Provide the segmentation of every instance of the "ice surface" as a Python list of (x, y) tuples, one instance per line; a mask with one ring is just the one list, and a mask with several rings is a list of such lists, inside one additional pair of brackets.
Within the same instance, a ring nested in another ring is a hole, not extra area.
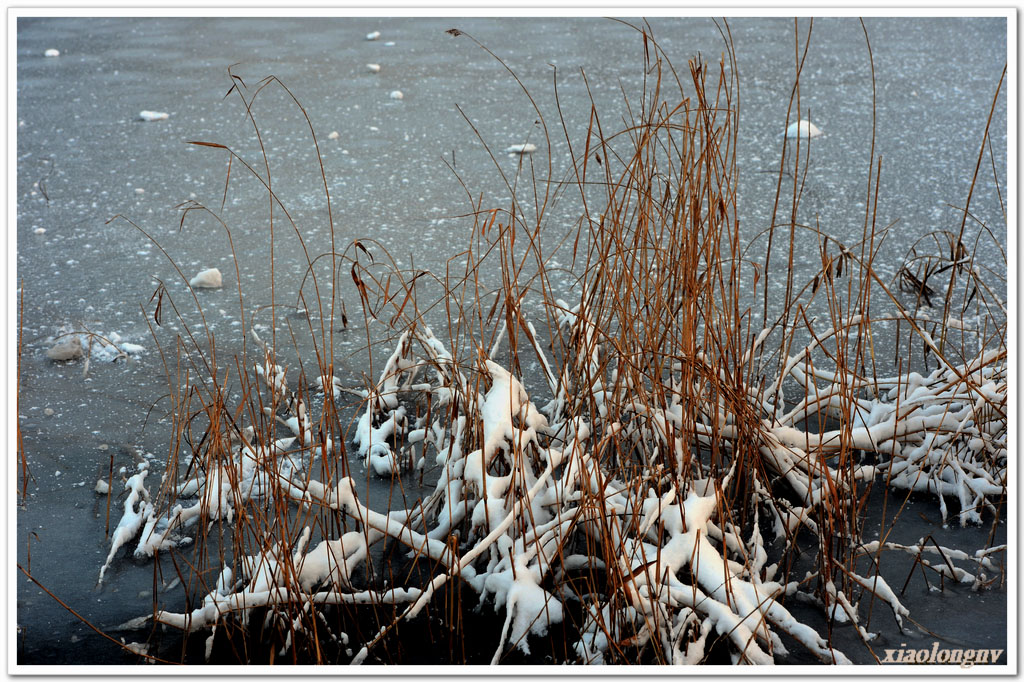
[[(155, 273), (170, 282), (166, 272), (155, 265), (158, 254), (149, 247), (143, 249), (122, 230), (103, 224), (110, 215), (125, 211), (125, 202), (142, 207), (133, 217), (150, 217), (153, 226), (177, 228), (177, 216), (169, 208), (191, 193), (211, 206), (219, 206), (224, 185), (222, 176), (205, 178), (196, 168), (198, 153), (177, 149), (183, 139), (233, 140), (230, 128), (238, 122), (236, 117), (211, 114), (201, 95), (212, 81), (214, 90), (223, 95), (220, 76), (209, 74), (210, 65), (221, 58), (222, 46), (209, 35), (231, 35), (242, 50), (263, 39), (268, 26), (252, 19), (242, 23), (213, 19), (205, 35), (147, 28), (146, 22), (127, 20), (90, 25), (89, 34), (101, 37), (90, 42), (73, 22), (61, 47), (68, 54), (103, 60), (110, 68), (90, 73), (78, 58), (45, 61), (37, 59), (56, 34), (42, 26), (19, 28), (19, 46), (23, 38), (32, 58), (19, 61), (19, 108), (19, 159), (18, 226), (45, 225), (42, 232), (25, 241), (19, 232), (19, 273), (38, 272), (39, 282), (27, 281), (25, 323), (47, 333), (41, 321), (80, 319), (83, 314), (93, 315), (107, 325), (119, 312), (118, 325), (132, 317), (134, 326), (116, 326), (126, 336), (139, 343), (148, 343), (148, 331), (135, 303), (148, 301), (152, 291), (152, 277)], [(474, 164), (472, 155), (478, 142), (467, 133), (466, 122), (452, 112), (451, 101), (459, 101), (473, 121), (483, 122), (481, 132), (494, 149), (502, 149), (502, 142), (517, 138), (533, 120), (533, 112), (516, 109), (491, 70), (473, 65), (456, 71), (447, 68), (454, 42), (443, 35), (444, 21), (425, 26), (415, 21), (397, 21), (391, 30), (397, 31), (404, 48), (389, 51), (388, 72), (416, 74), (418, 112), (404, 106), (388, 106), (388, 115), (401, 117), (394, 125), (384, 124), (371, 103), (386, 106), (380, 99), (382, 82), (358, 68), (379, 55), (352, 50), (380, 51), (382, 46), (357, 39), (375, 26), (362, 24), (348, 34), (356, 39), (339, 46), (337, 24), (313, 21), (300, 24), (304, 39), (293, 44), (281, 41), (272, 71), (305, 88), (303, 100), (319, 131), (336, 127), (349, 138), (349, 132), (377, 128), (372, 140), (354, 143), (344, 156), (334, 144), (324, 159), (329, 177), (341, 174), (343, 184), (331, 185), (335, 209), (345, 216), (345, 228), (372, 235), (390, 244), (414, 244), (417, 268), (443, 268), (445, 259), (463, 245), (456, 220), (433, 224), (421, 219), (423, 207), (435, 207), (439, 215), (462, 211), (451, 205), (452, 188), (446, 184), (447, 174), (437, 172), (437, 149), (457, 151), (457, 169), (469, 177), (482, 177), (487, 165)], [(991, 53), (996, 55), (995, 69), (1000, 68), (1006, 52), (995, 41), (977, 40), (985, 27), (955, 24), (957, 40), (969, 40), (980, 48), (965, 51), (956, 65), (940, 59), (922, 59), (920, 49), (934, 56), (946, 39), (948, 25), (919, 22), (912, 29), (933, 39), (913, 42), (897, 39), (904, 33), (885, 21), (868, 22), (874, 44), (886, 45), (886, 69), (901, 75), (895, 84), (882, 73), (878, 85), (881, 97), (879, 149), (886, 159), (883, 188), (878, 202), (885, 220), (900, 219), (900, 240), (914, 241), (921, 232), (948, 221), (947, 203), (961, 201), (964, 192), (946, 190), (974, 167), (977, 143), (960, 123), (965, 111), (976, 117), (974, 104), (991, 98), (992, 82), (980, 75), (992, 72)], [(849, 228), (858, 234), (864, 216), (845, 213), (844, 204), (853, 195), (863, 202), (863, 184), (857, 155), (869, 133), (863, 123), (870, 118), (870, 97), (859, 97), (864, 80), (862, 55), (863, 45), (858, 25), (848, 32), (840, 22), (815, 22), (815, 35), (826, 35), (830, 49), (824, 55), (813, 50), (805, 77), (802, 109), (811, 107), (818, 120), (832, 121), (828, 127), (829, 145), (813, 146), (814, 162), (807, 180), (807, 205), (810, 216), (820, 216), (835, 238), (847, 238)], [(94, 378), (95, 383), (68, 382), (61, 366), (46, 362), (48, 375), (33, 375), (31, 384), (23, 387), (26, 405), (55, 405), (65, 426), (51, 426), (56, 447), (27, 430), (27, 453), (35, 460), (50, 451), (67, 451), (67, 437), (124, 441), (120, 431), (139, 431), (147, 410), (130, 407), (155, 402), (167, 389), (155, 352), (102, 384), (103, 377)], [(543, 60), (559, 64), (560, 89), (566, 103), (586, 102), (586, 93), (567, 78), (568, 71), (560, 65), (586, 65), (595, 84), (595, 97), (609, 99), (601, 84), (625, 75), (626, 66), (636, 66), (635, 54), (617, 40), (620, 28), (579, 22), (580, 30), (566, 31), (560, 22), (531, 22), (529, 31), (493, 30), (493, 20), (463, 20), (499, 54), (515, 54), (515, 68)], [(771, 46), (789, 44), (782, 38), (793, 24), (782, 20), (765, 24), (730, 22), (732, 30), (748, 38), (737, 43), (745, 74), (752, 86), (745, 92), (747, 112), (758, 111), (758, 116), (745, 118), (745, 133), (738, 143), (745, 149), (755, 149), (759, 157), (739, 157), (745, 180), (739, 192), (755, 199), (754, 204), (771, 195), (774, 187), (765, 187), (773, 176), (748, 171), (769, 160), (767, 141), (775, 141), (785, 117), (785, 103), (777, 95), (784, 76), (776, 65), (788, 58), (784, 49)], [(444, 523), (439, 523), (437, 540), (444, 540), (470, 502), (480, 503), (462, 489), (465, 460), (461, 448), (478, 425), (472, 420), (450, 425), (430, 423), (420, 426), (429, 447), (435, 447), (444, 472), (446, 495), (440, 495), (438, 504)], [(940, 465), (925, 448), (905, 448), (917, 460), (894, 471), (894, 480), (909, 486), (933, 470), (937, 474), (924, 487), (950, 493), (975, 506), (979, 494), (1003, 490), (1003, 480), (989, 478), (968, 467), (939, 474)], [(587, 454), (591, 447), (582, 436), (548, 450), (547, 461), (563, 469), (558, 500), (567, 501), (583, 487), (606, 493), (595, 460)], [(177, 102), (173, 118), (156, 127), (113, 124), (128, 117), (121, 111), (111, 110), (128, 84), (141, 103)], [(899, 432), (888, 427), (889, 408), (866, 411), (856, 430), (856, 444), (869, 443), (880, 449), (899, 452)], [(352, 71), (344, 98), (332, 87), (319, 87), (324, 68), (310, 72), (302, 60), (313, 59), (316, 46), (346, 51), (337, 57)], [(809, 492), (819, 491), (824, 477), (807, 471), (815, 464), (804, 459), (806, 444), (795, 438), (779, 438), (778, 449), (794, 447), (803, 453), (779, 454), (776, 460), (780, 467), (794, 467)], [(710, 25), (714, 40), (703, 42), (693, 22), (675, 23), (668, 26), (654, 25), (675, 45), (685, 38), (687, 54), (702, 48), (705, 54), (716, 54), (717, 34)], [(96, 403), (89, 387), (113, 391), (118, 384), (130, 384), (134, 391), (116, 393), (127, 401), (104, 410), (117, 418), (97, 414), (75, 417), (86, 412), (74, 405)], [(433, 384), (434, 406), (455, 404), (468, 394), (454, 370)], [(1001, 456), (990, 435), (980, 426), (975, 432), (961, 431), (973, 454), (995, 459)], [(207, 260), (211, 239), (196, 239), (187, 226), (184, 237), (187, 268), (198, 267)], [(245, 232), (258, 223), (240, 219), (233, 225), (242, 255), (258, 254), (265, 265), (261, 242)], [(47, 155), (57, 155), (59, 172), (48, 179), (50, 200), (46, 203), (37, 189), (29, 186), (43, 174), (35, 162)], [(796, 506), (777, 517), (796, 528), (813, 520), (814, 508)], [(937, 415), (928, 415), (914, 425), (922, 429), (953, 430), (965, 426), (965, 421), (936, 420)], [(630, 425), (598, 419), (592, 425), (596, 440), (615, 436)], [(59, 465), (68, 480), (89, 480), (99, 472), (70, 463)], [(547, 92), (551, 74), (543, 68), (536, 80), (528, 69), (521, 72), (534, 92)], [(740, 222), (744, 231), (758, 232), (767, 220), (760, 206)], [(254, 305), (266, 304), (266, 275), (253, 272)], [(219, 514), (227, 510), (219, 504), (221, 486), (215, 477), (203, 493)], [(916, 395), (906, 409), (920, 411), (932, 396), (942, 393), (928, 388)], [(379, 427), (393, 407), (377, 403), (369, 428)], [(981, 404), (998, 396), (994, 387), (987, 387), (966, 398)], [(608, 485), (608, 511), (623, 514), (622, 499)], [(65, 406), (38, 399), (50, 390), (73, 399)], [(402, 144), (402, 132), (417, 140), (431, 140), (421, 150), (416, 145)], [(957, 89), (934, 89), (928, 82), (960, 81)], [(174, 64), (175, 78), (168, 79), (158, 76), (163, 64)], [(47, 119), (53, 115), (66, 122), (62, 132), (55, 132)], [(234, 167), (229, 211), (242, 174)], [(677, 621), (668, 621), (683, 634), (686, 612), (679, 608)], [(291, 150), (296, 138), (279, 138), (276, 143), (281, 150)], [(681, 656), (699, 656), (700, 646), (680, 647)], [(136, 50), (160, 57), (143, 63), (131, 54)], [(118, 262), (116, 277), (103, 278), (108, 262)], [(47, 609), (38, 604), (24, 610), (42, 619)], [(972, 207), (984, 210), (979, 200), (986, 184), (980, 182)], [(113, 93), (107, 102), (90, 103), (97, 92)], [(385, 502), (371, 497), (365, 506), (380, 510)], [(905, 91), (905, 78), (913, 78), (914, 100)], [(403, 191), (402, 177), (411, 178), (415, 192)], [(93, 197), (91, 201), (63, 201), (72, 194)], [(56, 493), (53, 509), (64, 503), (64, 488)], [(842, 118), (826, 108), (842, 102)], [(543, 485), (536, 498), (550, 499), (549, 489)], [(912, 392), (900, 389), (893, 394), (906, 401)], [(142, 183), (148, 191), (137, 196), (131, 188)], [(255, 449), (246, 455), (247, 462), (264, 454)], [(38, 545), (33, 550), (36, 565), (42, 567)], [(704, 620), (700, 631), (706, 639), (710, 621)], [(943, 445), (942, 439), (929, 441), (932, 451)], [(483, 550), (478, 567), (484, 567), (488, 550)], [(660, 416), (672, 424), (673, 415), (667, 411)], [(297, 272), (303, 269), (301, 260), (291, 262)], [(270, 72), (253, 65), (258, 77)], [(82, 313), (86, 306), (95, 306), (96, 313)], [(390, 180), (397, 163), (403, 171)], [(399, 526), (384, 524), (394, 533), (400, 533)], [(657, 526), (656, 510), (647, 521)], [(80, 264), (64, 265), (70, 255)], [(879, 329), (875, 341), (880, 344), (885, 340)], [(47, 292), (33, 301), (32, 291)], [(118, 38), (99, 45), (108, 34)], [(765, 31), (778, 40), (762, 40)], [(431, 30), (448, 43), (433, 40)], [(829, 68), (815, 70), (825, 59)], [(286, 183), (286, 172), (274, 177)], [(280, 259), (278, 273), (288, 269)], [(132, 344), (118, 343), (127, 353)], [(709, 540), (715, 548), (720, 541), (712, 536)], [(598, 42), (590, 38), (596, 33), (604, 37)], [(42, 360), (42, 348), (36, 348), (36, 357)], [(89, 148), (86, 141), (96, 139), (95, 147)], [(993, 145), (998, 151), (1001, 143), (997, 136)], [(545, 412), (551, 420), (558, 409)], [(157, 431), (149, 422), (147, 435)], [(106, 453), (101, 476), (106, 477)], [(19, 517), (19, 534), (26, 533)], [(85, 250), (86, 242), (100, 247)], [(164, 300), (165, 324), (169, 308)], [(44, 77), (41, 68), (55, 73)], [(892, 259), (882, 252), (879, 261)], [(764, 57), (777, 50), (776, 59)], [(955, 416), (964, 414), (957, 409), (950, 408)], [(1006, 128), (997, 122), (993, 130)], [(182, 186), (182, 167), (187, 179)], [(907, 120), (922, 123), (906, 126)], [(680, 499), (687, 491), (676, 491)], [(957, 79), (954, 73), (969, 74)], [(102, 434), (88, 435), (102, 428)], [(922, 136), (920, 130), (934, 131)], [(795, 420), (800, 411), (790, 413)]]

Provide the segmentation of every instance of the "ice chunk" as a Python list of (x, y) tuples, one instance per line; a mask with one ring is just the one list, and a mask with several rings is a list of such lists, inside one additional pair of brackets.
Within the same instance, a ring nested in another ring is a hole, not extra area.
[(56, 57), (60, 56), (59, 50), (52, 48), (45, 50), (44, 56), (49, 57)]
[(119, 548), (130, 540), (137, 534), (143, 523), (152, 513), (152, 509), (149, 492), (144, 485), (144, 481), (149, 472), (147, 463), (141, 463), (136, 474), (131, 477), (125, 484), (125, 489), (130, 491), (129, 497), (124, 501), (124, 513), (120, 521), (112, 534), (110, 551), (99, 575), (99, 582), (102, 583), (106, 572)]
[(220, 288), (222, 285), (222, 275), (218, 268), (210, 268), (200, 272), (189, 281), (190, 285), (195, 288)]
[(517, 144), (506, 147), (505, 152), (511, 154), (526, 154), (535, 152), (537, 148), (535, 144), (529, 143)]
[(125, 642), (124, 638), (121, 638), (121, 642), (127, 650), (138, 655), (148, 657), (149, 647), (150, 645), (146, 643), (129, 642)]
[(400, 468), (399, 462), (390, 448), (386, 443), (380, 442), (374, 442), (370, 447), (368, 453), (368, 458), (370, 465), (378, 476), (386, 477), (398, 472)]
[(381, 35), (380, 31), (374, 31), (366, 35), (366, 40), (370, 41), (374, 41), (379, 39)]
[(806, 138), (814, 138), (822, 135), (822, 131), (810, 121), (805, 120), (801, 120), (791, 124), (786, 130), (784, 134), (787, 139)]
[(389, 95), (391, 99), (402, 100), (404, 97), (403, 93), (399, 90), (394, 90)]
[(73, 360), (83, 356), (83, 351), (80, 337), (76, 335), (68, 337), (48, 350), (46, 354), (49, 359), (59, 362)]
[(148, 110), (143, 110), (138, 115), (139, 119), (149, 122), (168, 119), (169, 115), (168, 113)]

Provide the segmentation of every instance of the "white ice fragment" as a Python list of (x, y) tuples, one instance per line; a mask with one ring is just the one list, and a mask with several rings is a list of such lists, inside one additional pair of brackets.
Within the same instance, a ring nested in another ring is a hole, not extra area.
[[(339, 399), (341, 395), (343, 386), (341, 381), (339, 378), (332, 375), (329, 381), (332, 395), (335, 400)], [(315, 385), (318, 390), (326, 392), (324, 385), (323, 376), (318, 376), (315, 381)]]
[(151, 646), (147, 643), (127, 642), (127, 644), (123, 638), (121, 640), (127, 650), (131, 651), (131, 652), (141, 656), (148, 656), (149, 646)]
[(526, 154), (535, 152), (537, 148), (535, 144), (529, 143), (517, 144), (506, 147), (505, 152), (511, 154)]
[(381, 70), (381, 65), (374, 63), (367, 63), (366, 66), (367, 70), (371, 72), (376, 73)]
[(200, 272), (190, 280), (190, 286), (197, 288), (220, 288), (222, 285), (222, 275), (218, 268), (210, 268)]
[(328, 134), (328, 139), (333, 140), (334, 140), (338, 139), (340, 135), (337, 131), (332, 131), (332, 132)]
[(562, 604), (556, 600), (545, 590), (539, 586), (539, 566), (527, 566), (527, 560), (520, 556), (516, 558), (516, 569), (514, 578), (511, 568), (499, 573), (491, 573), (486, 580), (487, 589), (494, 592), (496, 601), (501, 601), (499, 593), (506, 595), (504, 599), (507, 613), (500, 644), (492, 660), (492, 665), (497, 664), (504, 650), (504, 641), (509, 641), (526, 654), (530, 653), (527, 635), (529, 633), (539, 636), (546, 634), (549, 625), (560, 623), (563, 617)]
[(37, 235), (41, 235), (46, 233), (46, 229), (41, 227), (36, 227), (33, 231), (33, 233)]
[(59, 50), (52, 48), (45, 50), (44, 56), (49, 57), (56, 57), (60, 56)]
[(791, 124), (786, 130), (784, 134), (786, 139), (806, 138), (814, 138), (822, 135), (822, 131), (810, 121), (805, 120), (801, 120)]
[(402, 100), (404, 97), (403, 93), (399, 90), (394, 90), (389, 95), (391, 99)]
[(368, 461), (377, 476), (384, 477), (389, 477), (399, 472), (400, 468), (400, 464), (389, 446), (385, 443), (379, 442), (375, 442), (370, 447), (368, 453)]
[(139, 119), (149, 122), (168, 119), (169, 115), (168, 113), (148, 110), (143, 110), (138, 115)]
[(134, 192), (140, 195), (145, 193), (145, 189), (140, 187), (136, 188), (135, 188)]
[(102, 479), (98, 479), (96, 483), (94, 490), (97, 494), (105, 495), (109, 493), (109, 484)]
[(873, 594), (889, 604), (891, 608), (900, 631), (904, 633), (903, 616), (909, 616), (910, 612), (906, 607), (901, 604), (895, 594), (885, 580), (879, 575), (865, 578), (853, 573), (849, 573), (850, 577), (873, 593)]
[(115, 631), (129, 631), (143, 629), (149, 622), (152, 616), (148, 615), (140, 616), (129, 620), (114, 628)]
[(129, 497), (124, 502), (124, 513), (113, 533), (111, 539), (111, 548), (106, 560), (99, 573), (99, 582), (103, 582), (105, 573), (119, 548), (133, 538), (138, 532), (146, 518), (152, 513), (149, 491), (145, 488), (144, 483), (145, 478), (148, 474), (148, 463), (140, 463), (138, 472), (126, 481), (125, 489), (130, 491)]
[(46, 352), (47, 357), (52, 360), (57, 362), (73, 360), (83, 356), (81, 340), (78, 336), (70, 336), (65, 339), (51, 348)]
[(343, 535), (340, 540), (325, 540), (297, 562), (297, 580), (304, 591), (309, 592), (320, 582), (328, 578), (334, 586), (349, 587), (349, 575), (367, 554), (367, 540), (361, 532), (351, 531)]
[(374, 31), (366, 35), (366, 40), (370, 41), (374, 41), (379, 39), (381, 35), (380, 31)]

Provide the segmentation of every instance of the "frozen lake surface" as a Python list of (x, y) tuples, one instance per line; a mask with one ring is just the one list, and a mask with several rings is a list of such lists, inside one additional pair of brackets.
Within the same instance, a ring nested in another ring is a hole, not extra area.
[[(23, 305), (18, 420), (31, 477), (17, 515), (17, 562), (77, 613), (104, 630), (152, 610), (154, 581), (151, 566), (120, 554), (101, 588), (96, 579), (107, 553), (107, 497), (94, 493), (95, 481), (144, 459), (158, 471), (166, 457), (167, 376), (144, 309), (160, 280), (177, 301), (187, 301), (187, 289), (153, 240), (114, 215), (128, 217), (172, 255), (188, 279), (204, 268), (220, 268), (225, 287), (201, 293), (209, 327), (228, 348), (240, 325), (237, 287), (240, 277), (251, 307), (270, 304), (265, 189), (235, 165), (222, 216), (230, 223), (241, 270), (235, 272), (227, 238), (211, 217), (194, 214), (180, 230), (180, 204), (192, 200), (218, 209), (225, 195), (226, 157), (222, 151), (186, 144), (195, 140), (224, 144), (254, 160), (260, 149), (237, 97), (223, 97), (232, 84), (228, 69), (252, 88), (264, 76), (277, 76), (303, 105), (319, 142), (339, 249), (356, 239), (377, 241), (403, 266), (438, 271), (466, 244), (465, 215), (481, 192), (485, 205), (501, 205), (508, 192), (496, 167), (512, 178), (521, 159), (502, 152), (511, 145), (537, 143), (536, 164), (546, 164), (549, 152), (529, 100), (501, 65), (469, 40), (445, 34), (452, 26), (468, 33), (506, 61), (536, 100), (551, 130), (552, 178), (568, 173), (568, 143), (559, 130), (552, 85), (556, 66), (559, 98), (569, 131), (585, 131), (590, 107), (581, 67), (608, 128), (619, 128), (625, 113), (622, 94), (638, 87), (643, 55), (636, 32), (619, 22), (595, 19), (388, 19), (22, 18), (17, 28), (17, 274)], [(873, 50), (877, 92), (876, 153), (883, 158), (877, 220), (897, 225), (876, 259), (879, 272), (894, 277), (903, 255), (916, 240), (935, 229), (958, 229), (986, 122), (1007, 53), (1004, 19), (865, 19)], [(871, 70), (861, 25), (856, 19), (816, 19), (801, 85), (801, 109), (825, 134), (815, 139), (799, 217), (840, 241), (857, 242), (864, 224), (872, 114)], [(752, 240), (770, 221), (794, 65), (792, 19), (730, 19), (740, 77), (739, 198), (742, 230)], [(315, 254), (331, 248), (322, 180), (307, 124), (286, 92), (272, 86), (254, 108), (276, 185)], [(19, 572), (17, 580), (18, 662), (28, 664), (127, 663), (133, 660), (99, 637)], [(1006, 587), (976, 593), (957, 586), (936, 593), (915, 577), (903, 597), (915, 620), (957, 646), (1006, 648)], [(698, 53), (715, 67), (724, 48), (718, 29), (710, 19), (652, 19), (653, 32), (681, 70)], [(904, 514), (903, 543), (933, 532), (940, 543), (972, 550), (987, 545), (988, 528), (942, 528), (934, 501), (915, 498)], [(140, 347), (123, 359), (95, 347), (87, 375), (82, 362), (54, 363), (45, 354), (62, 332), (86, 330)], [(986, 157), (970, 210), (1007, 247), (1001, 200)], [(274, 258), (280, 303), (293, 306), (304, 263), (294, 244), (282, 244)], [(364, 363), (353, 353), (364, 340), (361, 319), (337, 337), (342, 368), (356, 386)], [(1004, 95), (991, 124), (995, 172), (1006, 181), (1007, 114)], [(931, 646), (931, 635), (909, 636), (872, 621), (894, 645)], [(577, 217), (570, 199), (560, 199), (551, 219), (568, 229)], [(389, 485), (368, 480), (370, 506), (387, 504)], [(901, 586), (911, 564), (893, 556), (889, 584)], [(848, 631), (846, 651), (862, 664), (872, 660)], [(820, 267), (820, 255), (812, 244), (795, 269)], [(139, 121), (141, 110), (168, 113), (165, 120)], [(995, 267), (1002, 257), (994, 248), (978, 256)], [(121, 502), (110, 498), (110, 524), (116, 524)], [(999, 522), (994, 545), (1006, 540), (1005, 520)], [(887, 328), (874, 332), (884, 348)]]

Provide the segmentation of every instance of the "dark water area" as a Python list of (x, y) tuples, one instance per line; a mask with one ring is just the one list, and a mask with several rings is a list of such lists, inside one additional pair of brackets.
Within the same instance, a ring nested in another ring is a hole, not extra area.
[[(41, 585), (16, 574), (16, 662), (27, 665), (118, 665), (139, 661), (83, 624), (83, 618), (105, 632), (153, 609), (154, 593), (170, 603), (186, 594), (166, 556), (155, 580), (152, 560), (136, 561), (122, 548), (102, 585), (96, 584), (124, 498), (94, 493), (95, 482), (149, 461), (153, 485), (168, 456), (169, 371), (153, 337), (150, 300), (159, 280), (176, 301), (191, 305), (187, 287), (163, 254), (165, 248), (188, 278), (206, 267), (224, 272), (224, 289), (199, 292), (209, 328), (226, 354), (238, 349), (246, 311), (271, 304), (266, 188), (236, 163), (225, 195), (226, 155), (188, 142), (205, 141), (228, 145), (246, 159), (270, 158), (274, 186), (313, 254), (331, 249), (331, 218), (339, 250), (358, 238), (388, 251), (399, 267), (442, 271), (467, 242), (467, 215), (482, 194), (485, 206), (507, 204), (506, 178), (515, 178), (520, 159), (501, 153), (508, 145), (537, 142), (536, 165), (560, 179), (571, 170), (569, 147), (582, 141), (593, 100), (608, 127), (619, 129), (628, 114), (622, 97), (640, 87), (644, 48), (634, 28), (605, 19), (365, 18), (17, 18), (17, 249), (20, 348), (17, 419), (29, 473), (25, 499), (8, 498), (17, 529), (12, 555)], [(991, 104), (1007, 57), (1005, 18), (870, 18), (864, 20), (874, 60), (877, 99), (874, 151), (883, 158), (881, 190), (874, 208), (879, 224), (897, 223), (874, 263), (880, 274), (895, 277), (904, 252), (922, 236), (936, 229), (958, 230)], [(814, 141), (799, 219), (846, 243), (860, 239), (869, 202), (867, 179), (872, 136), (872, 70), (860, 22), (852, 17), (816, 20), (802, 78), (801, 108), (825, 133)], [(752, 240), (770, 224), (794, 66), (793, 20), (782, 18), (736, 18), (729, 21), (740, 76), (739, 199), (743, 237)], [(900, 634), (885, 604), (874, 604), (868, 630), (881, 633), (873, 647), (930, 647), (937, 636), (950, 646), (1008, 648), (1006, 584), (976, 592), (961, 584), (933, 590), (918, 571), (901, 597), (917, 624)], [(991, 122), (992, 161), (986, 156), (972, 194), (969, 235), (991, 229), (995, 238), (979, 240), (978, 259), (1005, 275), (1005, 204), (1007, 161), (1006, 87)], [(1007, 541), (1007, 521), (1000, 519), (991, 542), (988, 528), (943, 527), (933, 498), (914, 495), (893, 525), (894, 492), (882, 517), (882, 492), (875, 492), (864, 536), (892, 526), (891, 541), (911, 544), (932, 533), (939, 544), (971, 551)], [(654, 35), (682, 72), (695, 54), (715, 65), (724, 49), (718, 26), (708, 18), (650, 19)], [(364, 375), (366, 328), (353, 297), (348, 303), (349, 325), (335, 336), (336, 365), (348, 386), (359, 386)], [(61, 333), (84, 330), (141, 348), (122, 358), (94, 347), (90, 362), (53, 363), (45, 354)], [(276, 303), (296, 308), (305, 262), (296, 241), (281, 238), (274, 251)], [(420, 487), (413, 474), (399, 484), (371, 477), (352, 456), (361, 498), (378, 510), (416, 499)], [(260, 140), (235, 96), (229, 70), (251, 87), (273, 74), (302, 102), (309, 124), (284, 90), (269, 86), (254, 108)], [(531, 102), (505, 68), (471, 41), (445, 33), (453, 26), (471, 35), (506, 61), (539, 106), (550, 132), (550, 154)], [(580, 216), (575, 198), (564, 192), (548, 214), (553, 241)], [(912, 557), (888, 552), (881, 572), (897, 592), (914, 568)], [(839, 647), (859, 664), (875, 661), (848, 625), (833, 632)], [(215, 208), (231, 229), (231, 240), (212, 216), (194, 212), (182, 227), (180, 205), (189, 200)], [(881, 322), (873, 335), (885, 358), (898, 356), (892, 329)], [(281, 320), (266, 312), (253, 318), (261, 334), (288, 333)], [(801, 273), (821, 266), (817, 247), (808, 244), (793, 267)], [(156, 335), (165, 344), (186, 326), (170, 317)], [(825, 630), (822, 609), (809, 606), (793, 613)], [(328, 216), (322, 174), (308, 126), (314, 128), (332, 205)], [(795, 642), (788, 663), (815, 663)], [(142, 110), (167, 112), (167, 120), (140, 122)], [(564, 273), (552, 281), (570, 291), (574, 280)], [(561, 133), (553, 82), (569, 137)], [(556, 251), (554, 264), (569, 266), (571, 255)], [(428, 646), (409, 660), (431, 663)], [(9, 491), (23, 486), (21, 471), (9, 479)], [(374, 363), (382, 363), (391, 349), (375, 348)], [(478, 642), (488, 661), (495, 642)], [(160, 645), (172, 653), (181, 643), (171, 639)], [(314, 325), (327, 316), (309, 306)]]

